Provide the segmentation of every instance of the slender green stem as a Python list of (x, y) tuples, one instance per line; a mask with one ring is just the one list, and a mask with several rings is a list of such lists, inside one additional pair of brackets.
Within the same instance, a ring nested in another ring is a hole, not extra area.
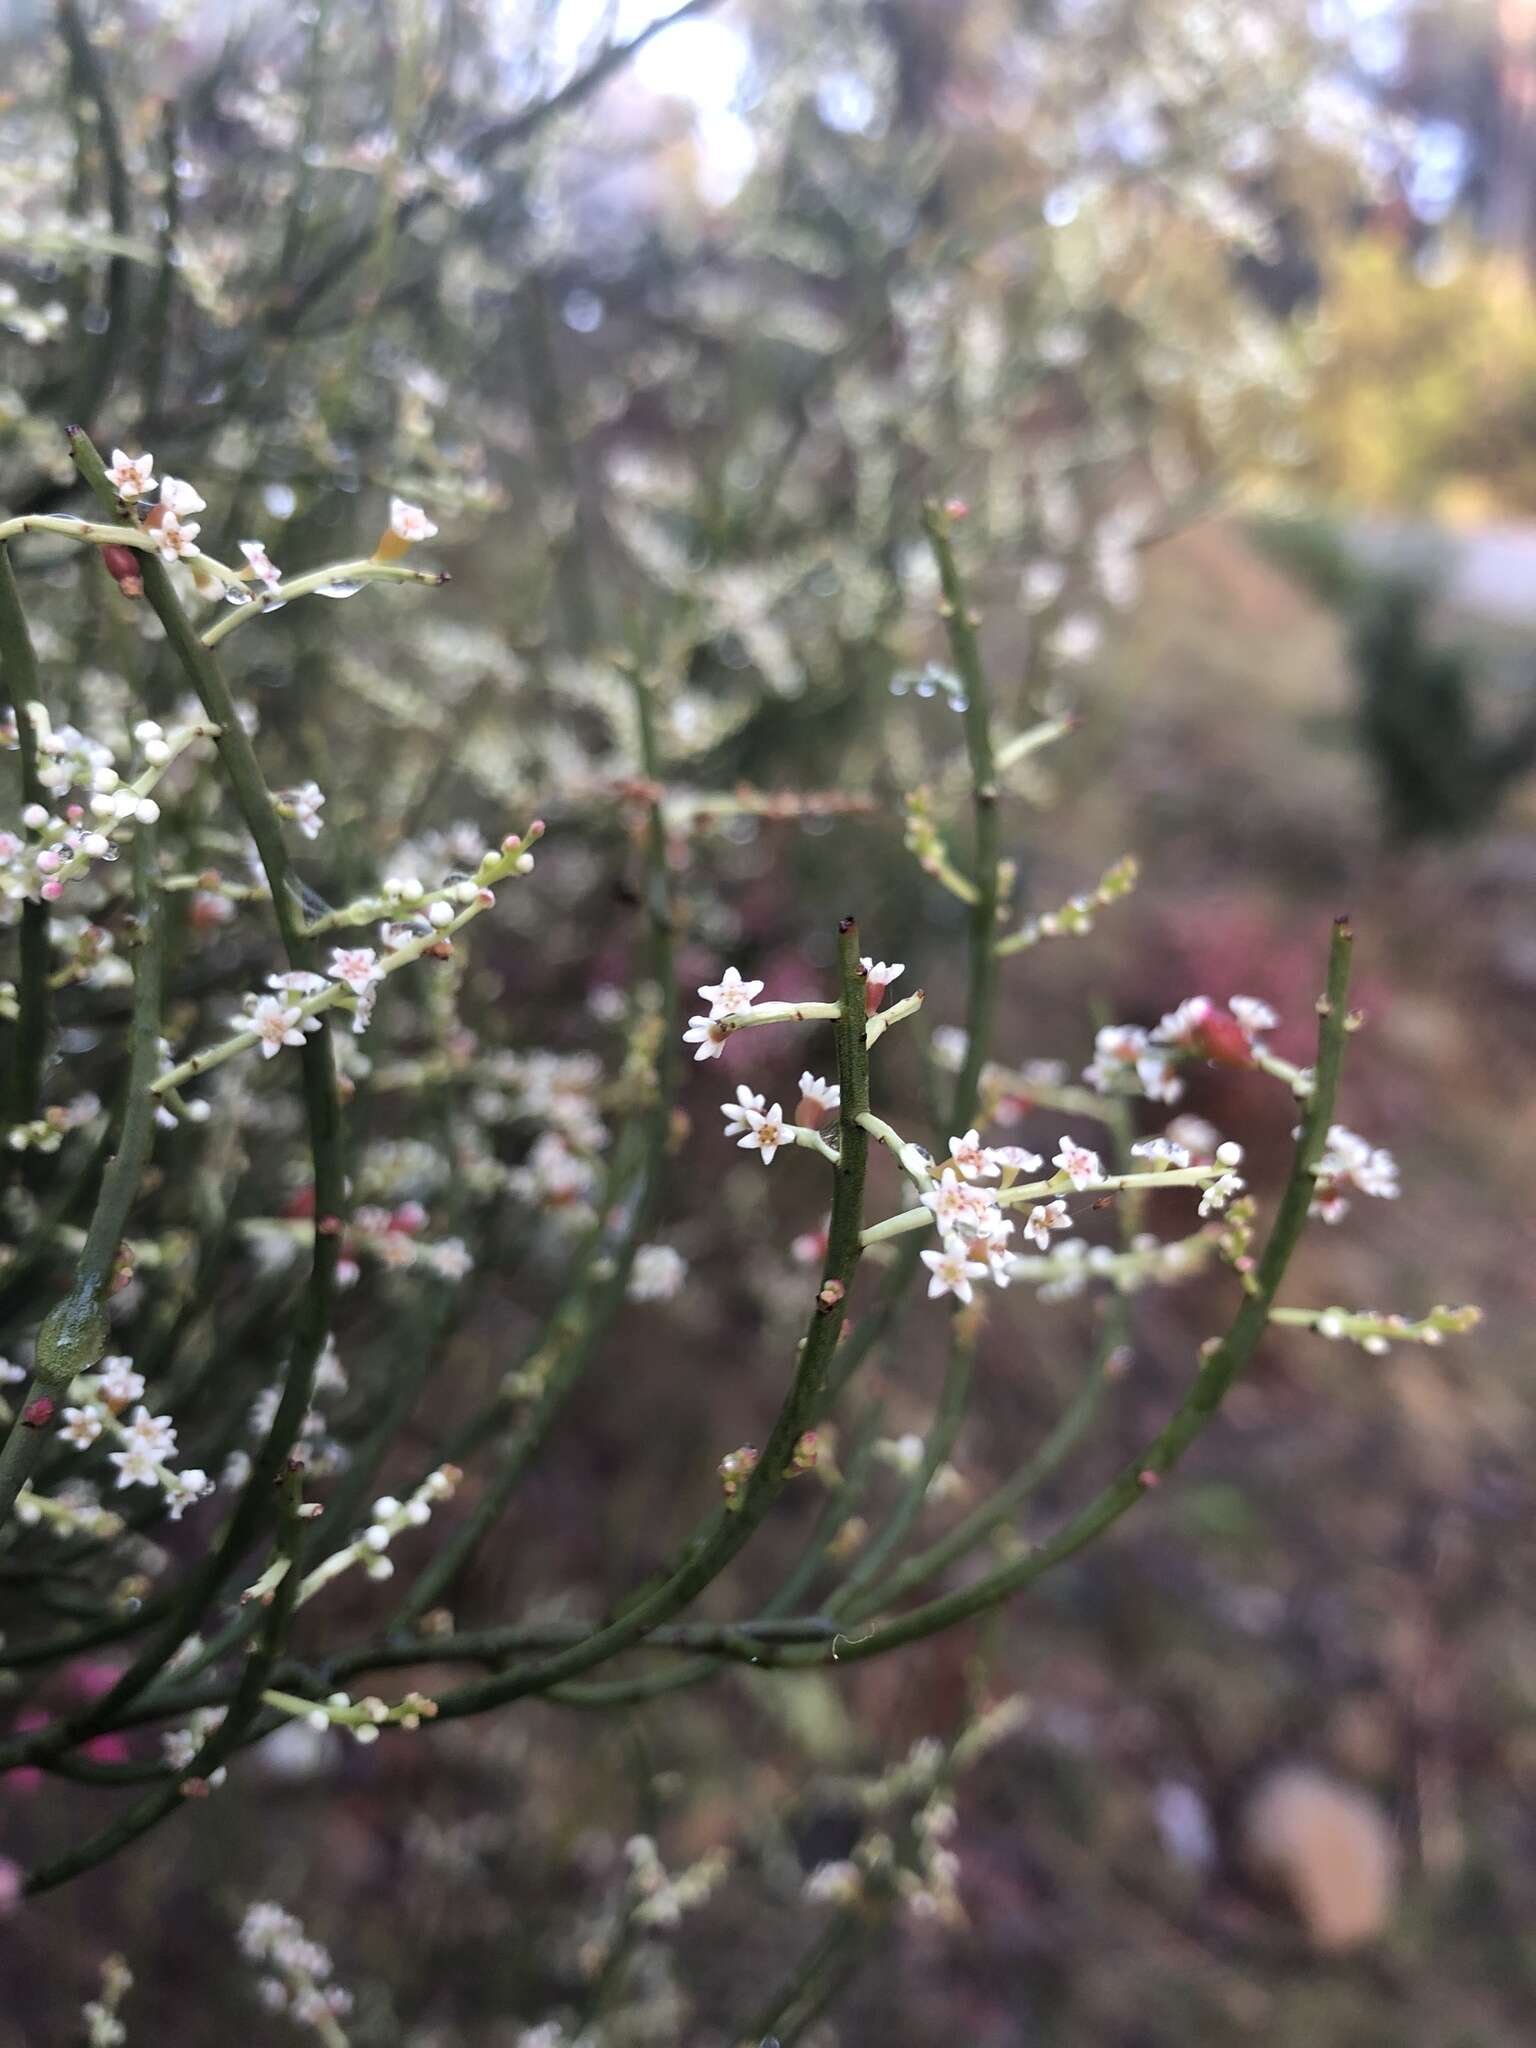
[(858, 1119), (869, 1108), (868, 1057), (864, 1042), (864, 981), (856, 922), (849, 917), (838, 929), (839, 991), (837, 1039), (840, 1092), (840, 1140), (826, 1255), (821, 1283), (791, 1384), (761, 1455), (733, 1506), (719, 1508), (700, 1530), (677, 1566), (611, 1623), (559, 1657), (466, 1687), (440, 1700), (440, 1715), (451, 1718), (484, 1710), (572, 1678), (639, 1642), (683, 1608), (732, 1561), (770, 1510), (783, 1487), (799, 1440), (817, 1415), (845, 1316), (847, 1295), (858, 1266), (868, 1138)]
[(990, 1039), (998, 979), (996, 944), (999, 903), (1000, 830), (996, 776), (992, 747), (990, 691), (969, 599), (952, 547), (949, 516), (940, 504), (930, 501), (923, 509), (923, 525), (939, 573), (946, 629), (966, 704), (963, 727), (972, 787), (975, 900), (969, 910), (967, 1046), (955, 1083), (951, 1113), (956, 1131), (967, 1129), (975, 1110), (980, 1074)]
[(854, 1621), (884, 1609), (967, 1554), (1014, 1515), (1060, 1467), (1085, 1434), (1098, 1411), (1110, 1381), (1109, 1362), (1123, 1340), (1126, 1320), (1123, 1302), (1112, 1303), (1109, 1320), (1079, 1392), (1036, 1451), (1014, 1475), (929, 1546), (906, 1559), (888, 1577), (868, 1588), (843, 1610)]
[(302, 1544), (302, 1524), (299, 1514), (301, 1474), (294, 1469), (282, 1479), (276, 1555), (290, 1566), (279, 1581), (268, 1609), (260, 1640), (248, 1656), (237, 1688), (221, 1724), (210, 1734), (186, 1768), (152, 1790), (97, 1833), (31, 1873), (24, 1887), (30, 1897), (53, 1889), (105, 1861), (137, 1839), (186, 1803), (186, 1788), (205, 1783), (239, 1747), (261, 1709), (262, 1699), (290, 1622), (299, 1576), (293, 1566)]
[[(77, 0), (58, 0), (60, 29), (68, 52), (74, 87), (94, 108), (111, 231), (120, 244), (132, 234), (132, 187), (123, 152), (121, 134), (106, 75)], [(75, 416), (92, 421), (109, 391), (128, 336), (132, 264), (121, 246), (108, 259), (103, 321), (93, 335), (85, 336), (80, 377), (69, 404)]]
[[(19, 938), (18, 1011), (4, 1096), (7, 1119), (20, 1124), (39, 1115), (48, 1029), (49, 913), (46, 901), (29, 896), (22, 906)], [(37, 739), (30, 708), (38, 693), (38, 668), (8, 548), (0, 542), (0, 680), (16, 726), (23, 807), (38, 804), (50, 809), (38, 772)]]
[(975, 1353), (976, 1318), (958, 1315), (953, 1319), (949, 1352), (941, 1398), (917, 1468), (909, 1476), (880, 1532), (869, 1541), (848, 1576), (824, 1605), (827, 1613), (844, 1616), (858, 1610), (860, 1599), (898, 1549), (923, 1508), (935, 1475), (950, 1453), (964, 1417)]

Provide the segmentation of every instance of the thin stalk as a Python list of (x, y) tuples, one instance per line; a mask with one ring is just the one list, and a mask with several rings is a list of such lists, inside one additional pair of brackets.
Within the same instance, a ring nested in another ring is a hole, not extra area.
[(539, 1664), (461, 1688), (440, 1701), (440, 1716), (455, 1718), (537, 1692), (574, 1677), (639, 1642), (682, 1609), (732, 1561), (770, 1511), (785, 1483), (797, 1443), (816, 1415), (845, 1316), (846, 1298), (861, 1256), (859, 1237), (869, 1139), (857, 1118), (869, 1109), (867, 1053), (864, 1042), (864, 981), (856, 922), (850, 917), (840, 925), (838, 939), (840, 1014), (837, 1023), (838, 1068), (841, 1094), (839, 1154), (822, 1280), (790, 1387), (763, 1450), (735, 1505), (716, 1509), (670, 1574), (633, 1602), (623, 1614), (570, 1651)]
[[(12, 1061), (5, 1088), (6, 1117), (17, 1124), (30, 1121), (39, 1115), (48, 1030), (49, 912), (46, 901), (29, 897), (22, 905), (19, 938), (18, 1014), (13, 1038)], [(36, 803), (51, 809), (38, 775), (37, 741), (29, 707), (38, 695), (37, 663), (8, 548), (0, 542), (0, 679), (16, 725), (23, 808)]]
[(292, 1567), (301, 1548), (303, 1524), (299, 1516), (301, 1475), (296, 1469), (284, 1475), (281, 1488), (279, 1529), (274, 1553), (290, 1565), (272, 1598), (259, 1642), (248, 1657), (223, 1722), (209, 1736), (188, 1765), (139, 1800), (102, 1830), (29, 1875), (24, 1888), (29, 1897), (53, 1889), (110, 1858), (186, 1803), (185, 1788), (205, 1782), (240, 1745), (260, 1712), (262, 1700), (290, 1622), (299, 1575)]
[(972, 789), (975, 902), (970, 906), (969, 929), (966, 1051), (956, 1078), (951, 1113), (956, 1131), (968, 1129), (975, 1110), (980, 1074), (990, 1040), (998, 980), (996, 944), (999, 903), (1000, 832), (997, 785), (992, 743), (990, 689), (976, 633), (976, 623), (952, 547), (949, 514), (932, 500), (923, 507), (923, 524), (940, 578), (945, 625), (966, 705), (962, 721)]

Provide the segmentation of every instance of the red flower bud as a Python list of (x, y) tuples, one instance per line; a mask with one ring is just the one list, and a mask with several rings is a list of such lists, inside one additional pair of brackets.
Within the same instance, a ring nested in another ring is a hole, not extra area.
[(20, 1419), (25, 1427), (36, 1429), (46, 1428), (52, 1420), (55, 1412), (55, 1403), (49, 1396), (40, 1396), (25, 1405)]
[(103, 545), (100, 550), (104, 564), (124, 595), (132, 600), (142, 597), (144, 589), (138, 552), (130, 547), (115, 543)]
[(1248, 1033), (1230, 1012), (1213, 1005), (1191, 1034), (1190, 1042), (1193, 1050), (1206, 1059), (1221, 1065), (1247, 1067), (1253, 1064), (1252, 1046)]

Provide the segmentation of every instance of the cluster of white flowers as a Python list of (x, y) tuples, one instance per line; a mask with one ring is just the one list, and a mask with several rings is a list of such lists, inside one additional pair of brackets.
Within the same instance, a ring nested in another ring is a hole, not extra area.
[(283, 2014), (299, 2025), (330, 2035), (335, 2021), (352, 2011), (352, 1994), (332, 1982), (334, 1965), (328, 1950), (308, 1937), (300, 1921), (273, 1902), (257, 1902), (246, 1909), (239, 1932), (239, 1945), (245, 1957), (262, 1968), (257, 1980), (257, 1993), (267, 2010)]
[(436, 1703), (423, 1695), (412, 1691), (393, 1707), (375, 1694), (356, 1700), (342, 1689), (329, 1693), (323, 1701), (309, 1701), (273, 1690), (264, 1696), (267, 1703), (296, 1716), (314, 1735), (340, 1729), (350, 1734), (356, 1743), (367, 1748), (378, 1741), (382, 1727), (391, 1725), (414, 1730), (437, 1713)]
[(81, 2012), (86, 2048), (122, 2048), (128, 2038), (127, 2027), (119, 2015), (119, 2009), (134, 1983), (132, 1972), (122, 1955), (107, 1956), (101, 1967), (100, 1995), (84, 2004)]
[(431, 1241), (423, 1236), (428, 1214), (419, 1202), (404, 1202), (391, 1210), (375, 1204), (360, 1204), (349, 1219), (343, 1241), (343, 1257), (353, 1257), (360, 1252), (369, 1255), (388, 1271), (424, 1271), (455, 1285), (473, 1270), (474, 1259), (461, 1236)]
[[(72, 1387), (78, 1402), (63, 1406), (58, 1438), (77, 1452), (87, 1452), (103, 1437), (119, 1446), (107, 1455), (117, 1474), (116, 1487), (140, 1485), (161, 1488), (170, 1520), (179, 1521), (187, 1508), (214, 1491), (214, 1483), (201, 1468), (171, 1469), (170, 1461), (177, 1455), (177, 1429), (170, 1416), (153, 1416), (141, 1402), (146, 1383), (126, 1355), (105, 1358), (96, 1372), (78, 1378)], [(131, 1406), (132, 1415), (125, 1423), (121, 1414)]]
[(1083, 1077), (1097, 1092), (1141, 1094), (1154, 1101), (1176, 1103), (1184, 1090), (1176, 1070), (1181, 1059), (1198, 1058), (1229, 1065), (1251, 1066), (1268, 1054), (1264, 1036), (1279, 1023), (1273, 1009), (1255, 997), (1233, 996), (1224, 1008), (1201, 994), (1184, 1000), (1149, 1030), (1133, 1024), (1115, 1024), (1098, 1030), (1093, 1061), (1084, 1069)]
[[(173, 1770), (184, 1771), (191, 1767), (208, 1740), (224, 1722), (227, 1710), (223, 1707), (210, 1707), (195, 1712), (186, 1726), (164, 1731), (160, 1739), (163, 1760)], [(211, 1789), (221, 1788), (227, 1777), (227, 1766), (219, 1765), (202, 1780)]]
[(1316, 1185), (1309, 1213), (1332, 1225), (1341, 1220), (1350, 1206), (1344, 1190), (1351, 1187), (1368, 1196), (1384, 1199), (1396, 1199), (1400, 1192), (1397, 1164), (1392, 1154), (1336, 1123), (1327, 1132), (1324, 1151), (1315, 1170)]
[(432, 1471), (405, 1501), (386, 1495), (373, 1502), (371, 1521), (353, 1541), (322, 1561), (306, 1576), (301, 1597), (307, 1599), (354, 1564), (361, 1564), (371, 1579), (382, 1580), (392, 1577), (395, 1565), (387, 1553), (393, 1540), (405, 1530), (426, 1526), (436, 1505), (452, 1497), (462, 1476), (458, 1467), (446, 1464)]
[(1336, 1307), (1315, 1311), (1280, 1311), (1282, 1321), (1313, 1329), (1317, 1334), (1329, 1340), (1353, 1342), (1372, 1355), (1386, 1355), (1393, 1343), (1408, 1342), (1437, 1348), (1449, 1334), (1464, 1334), (1478, 1325), (1482, 1313), (1473, 1306), (1453, 1307), (1441, 1304), (1433, 1307), (1425, 1317), (1416, 1319), (1374, 1310), (1348, 1310)]
[(28, 706), (24, 714), (32, 721), (37, 743), (38, 781), (58, 808), (37, 801), (24, 806), (19, 819), (24, 832), (0, 831), (0, 917), (14, 918), (18, 904), (27, 899), (58, 903), (70, 883), (92, 874), (96, 864), (115, 862), (122, 841), (136, 823), (153, 824), (160, 816), (160, 806), (151, 793), (170, 764), (198, 739), (212, 736), (214, 729), (197, 718), (167, 730), (155, 721), (140, 721), (132, 734), (144, 763), (130, 779), (119, 767), (111, 749), (70, 724), (53, 725), (38, 706)]
[(655, 1839), (647, 1835), (635, 1835), (625, 1843), (625, 1856), (629, 1866), (628, 1887), (635, 1902), (632, 1915), (636, 1924), (651, 1928), (677, 1927), (685, 1913), (704, 1904), (721, 1883), (729, 1868), (729, 1858), (721, 1851), (709, 1853), (681, 1871), (669, 1873), (662, 1862)]
[(45, 1155), (56, 1152), (68, 1134), (94, 1122), (103, 1107), (95, 1093), (84, 1092), (67, 1103), (50, 1106), (41, 1116), (26, 1123), (12, 1126), (6, 1132), (5, 1142), (12, 1151), (34, 1150)]

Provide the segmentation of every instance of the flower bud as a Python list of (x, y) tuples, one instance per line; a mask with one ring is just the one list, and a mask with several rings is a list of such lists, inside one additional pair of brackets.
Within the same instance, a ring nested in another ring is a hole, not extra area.
[(144, 588), (138, 552), (129, 547), (114, 543), (102, 546), (100, 551), (105, 566), (125, 597), (136, 599), (142, 597)]

